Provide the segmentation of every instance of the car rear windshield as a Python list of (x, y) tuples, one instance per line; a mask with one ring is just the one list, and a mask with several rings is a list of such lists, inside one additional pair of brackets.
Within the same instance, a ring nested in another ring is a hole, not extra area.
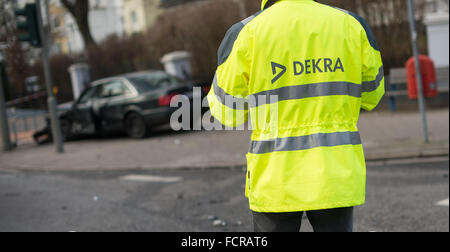
[(164, 73), (158, 73), (160, 72), (157, 73), (152, 73), (133, 76), (131, 76), (127, 77), (130, 82), (134, 85), (139, 92), (147, 92), (156, 90), (160, 88), (164, 88), (166, 86), (180, 85), (180, 81), (176, 78), (168, 74)]

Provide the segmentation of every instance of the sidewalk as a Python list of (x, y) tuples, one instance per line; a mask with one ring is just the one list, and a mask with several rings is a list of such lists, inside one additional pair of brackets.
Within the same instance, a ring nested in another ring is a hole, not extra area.
[[(30, 145), (8, 153), (0, 153), (0, 169), (40, 170), (45, 171), (77, 171), (81, 170), (92, 171), (132, 169), (170, 169), (193, 168), (205, 169), (215, 167), (241, 167), (246, 165), (245, 155), (247, 151), (251, 132), (246, 131), (182, 132), (172, 132), (168, 130), (160, 130), (151, 137), (144, 140), (135, 140), (122, 137), (118, 137), (107, 139), (89, 139), (65, 143), (65, 154), (56, 154), (53, 145), (39, 146)], [(362, 113), (359, 125), (368, 161), (391, 159), (437, 156), (449, 156), (449, 108), (428, 111), (428, 119), (431, 143), (424, 144), (420, 114), (415, 112), (407, 113), (396, 113), (384, 112)]]
[(427, 119), (429, 131), (430, 143), (425, 145), (424, 140), (421, 115), (417, 112), (410, 112), (396, 113), (386, 112), (362, 113), (359, 125), (363, 141), (367, 160), (371, 161), (389, 159), (414, 158), (449, 155), (449, 109), (447, 109), (431, 110), (427, 112)]

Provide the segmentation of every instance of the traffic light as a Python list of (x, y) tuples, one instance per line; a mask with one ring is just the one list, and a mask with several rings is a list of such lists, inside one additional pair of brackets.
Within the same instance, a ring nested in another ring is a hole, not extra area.
[(28, 4), (22, 9), (17, 9), (14, 14), (18, 17), (24, 17), (24, 21), (17, 21), (17, 27), (20, 33), (19, 40), (25, 42), (29, 42), (32, 46), (37, 47), (42, 47), (42, 38), (39, 29), (37, 12), (37, 8), (36, 4)]

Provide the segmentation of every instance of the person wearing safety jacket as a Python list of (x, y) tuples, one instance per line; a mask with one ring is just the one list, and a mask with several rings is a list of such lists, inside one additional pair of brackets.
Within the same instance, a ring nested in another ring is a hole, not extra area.
[(366, 21), (357, 15), (347, 11), (318, 3), (312, 0), (263, 0), (261, 11), (236, 24), (227, 32), (218, 52), (218, 66), (208, 99), (212, 115), (225, 126), (238, 127), (250, 119), (252, 132), (250, 147), (247, 156), (248, 168), (246, 186), (246, 196), (253, 212), (256, 231), (299, 231), (301, 216), (305, 211), (315, 231), (353, 231), (353, 207), (365, 204), (366, 168), (362, 143), (357, 125), (361, 109), (371, 111), (377, 106), (385, 92), (383, 65), (380, 50)]

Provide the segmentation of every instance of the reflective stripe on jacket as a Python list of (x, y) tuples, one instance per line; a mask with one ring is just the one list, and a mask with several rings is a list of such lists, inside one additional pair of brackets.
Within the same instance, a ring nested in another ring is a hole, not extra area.
[(270, 9), (265, 6), (273, 0), (263, 0), (263, 10), (235, 25), (228, 31), (218, 51), (218, 67), (208, 99), (213, 116), (226, 126), (236, 127), (250, 120), (253, 132), (247, 160), (248, 166), (246, 193), (252, 210), (258, 212), (287, 212), (326, 209), (362, 205), (365, 201), (366, 168), (362, 144), (357, 125), (361, 108), (371, 111), (377, 106), (385, 92), (383, 66), (380, 51), (372, 33), (364, 19), (350, 12), (317, 3), (311, 0), (278, 0)]

